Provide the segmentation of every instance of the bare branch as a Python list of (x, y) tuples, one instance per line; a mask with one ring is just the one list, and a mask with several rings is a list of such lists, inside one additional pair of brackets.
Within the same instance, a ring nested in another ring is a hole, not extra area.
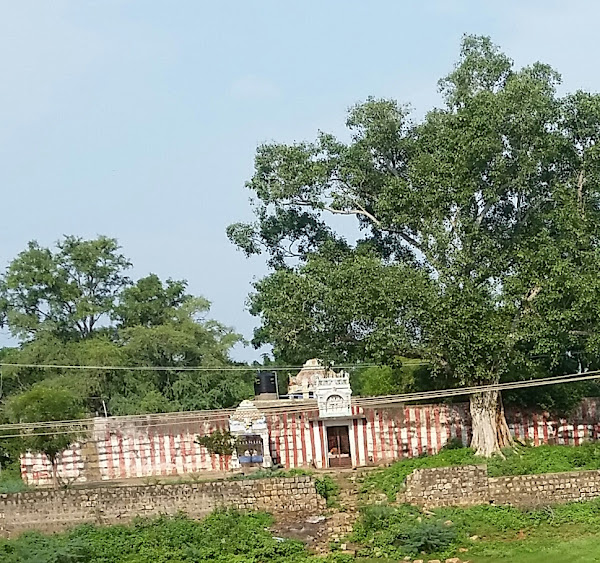
[(480, 226), (483, 220), (491, 208), (493, 204), (493, 202), (492, 201), (488, 201), (484, 206), (480, 213), (478, 215), (476, 219), (476, 222), (477, 226)]
[(357, 208), (342, 210), (335, 209), (328, 206), (324, 206), (323, 209), (333, 214), (352, 215), (360, 215), (367, 218), (382, 230), (399, 235), (405, 241), (415, 247), (419, 251), (423, 252), (422, 246), (412, 237), (400, 230), (386, 227), (383, 226), (380, 220), (363, 208)]
[(526, 296), (526, 301), (530, 303), (531, 302), (535, 299), (542, 289), (541, 286), (535, 286), (529, 293), (527, 297)]
[(582, 217), (585, 217), (585, 213), (583, 203), (583, 188), (585, 181), (584, 173), (582, 168), (579, 174), (577, 183), (578, 187), (577, 194), (578, 199), (578, 203)]

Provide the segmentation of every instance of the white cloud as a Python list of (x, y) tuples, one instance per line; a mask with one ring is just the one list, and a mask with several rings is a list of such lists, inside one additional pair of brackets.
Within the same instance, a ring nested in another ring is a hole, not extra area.
[(248, 75), (235, 80), (230, 87), (230, 93), (235, 98), (243, 100), (265, 100), (279, 97), (280, 92), (276, 85), (275, 85), (267, 79), (254, 75)]

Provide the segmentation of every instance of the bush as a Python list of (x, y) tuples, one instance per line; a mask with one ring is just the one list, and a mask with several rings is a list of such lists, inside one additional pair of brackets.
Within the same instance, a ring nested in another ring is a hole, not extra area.
[(0, 540), (0, 562), (7, 563), (35, 562), (40, 563), (130, 563), (146, 561), (158, 563), (256, 563), (267, 561), (274, 563), (302, 563), (308, 560), (308, 555), (303, 545), (295, 541), (277, 541), (266, 528), (272, 523), (271, 517), (263, 513), (243, 513), (233, 510), (218, 510), (199, 522), (182, 516), (139, 519), (127, 526), (96, 527), (89, 525), (79, 527), (66, 533), (47, 536), (35, 533), (27, 533), (10, 540)]
[(339, 486), (328, 474), (315, 479), (316, 492), (325, 499), (328, 507), (334, 506), (337, 503), (339, 494)]
[(223, 455), (228, 456), (233, 454), (235, 440), (231, 433), (227, 430), (217, 430), (208, 435), (197, 436), (196, 443), (206, 448), (210, 454), (217, 455)]
[(429, 521), (425, 520), (412, 528), (409, 528), (399, 534), (396, 541), (408, 555), (414, 555), (421, 552), (430, 553), (443, 551), (456, 539), (457, 533), (454, 527), (440, 521)]
[(11, 471), (5, 470), (0, 474), (0, 494), (5, 494), (21, 492), (27, 490), (28, 488), (21, 478), (20, 474), (16, 471), (12, 470)]

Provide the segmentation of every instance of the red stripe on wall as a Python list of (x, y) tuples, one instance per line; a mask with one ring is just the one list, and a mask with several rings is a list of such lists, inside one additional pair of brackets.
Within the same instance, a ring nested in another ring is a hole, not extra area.
[(105, 443), (105, 453), (107, 461), (107, 474), (110, 479), (115, 478), (114, 465), (113, 455), (113, 451), (110, 432), (106, 431), (105, 437), (104, 441)]
[(434, 418), (436, 433), (436, 451), (439, 452), (442, 448), (442, 440), (441, 436), (442, 432), (442, 426), (440, 420), (440, 409), (436, 406), (434, 409)]
[(156, 455), (154, 442), (155, 436), (149, 429), (148, 431), (149, 455), (149, 462), (150, 466), (149, 471), (149, 475), (154, 475), (156, 468)]
[(530, 433), (531, 426), (530, 421), (528, 415), (528, 413), (524, 413), (523, 419), (525, 435), (525, 439), (529, 441), (531, 440)]
[(411, 420), (410, 414), (410, 410), (407, 406), (404, 411), (405, 419), (404, 417), (405, 424), (407, 431), (407, 457), (413, 457), (413, 430), (412, 426), (413, 424)]
[(533, 442), (536, 447), (537, 446), (539, 445), (539, 436), (538, 423), (538, 419), (537, 414), (534, 413), (532, 419), (533, 417), (533, 437), (534, 435)]
[(371, 429), (372, 444), (373, 450), (373, 463), (377, 462), (378, 458), (377, 451), (377, 444), (375, 426), (375, 411), (372, 409), (370, 409), (369, 421)]
[(291, 429), (292, 433), (292, 447), (293, 467), (298, 467), (298, 462), (297, 455), (298, 451), (297, 446), (297, 415), (293, 414), (292, 417), (292, 425)]
[(416, 436), (417, 438), (417, 450), (419, 456), (423, 454), (423, 448), (421, 432), (422, 432), (421, 412), (421, 408), (416, 408), (415, 411)]
[(181, 464), (182, 470), (185, 475), (188, 471), (187, 448), (185, 438), (183, 431), (179, 431), (179, 453), (181, 457)]
[(388, 436), (390, 447), (390, 455), (393, 460), (397, 455), (397, 448), (395, 447), (394, 434), (394, 416), (393, 418), (394, 411), (391, 411), (388, 415)]
[(543, 436), (544, 444), (548, 444), (548, 421), (546, 413), (543, 413)]
[[(353, 428), (355, 447), (355, 458), (353, 461), (353, 466), (360, 466), (359, 438), (358, 431), (358, 425), (359, 421), (356, 417), (352, 422)], [(366, 457), (365, 455), (365, 459), (367, 459)]]
[(307, 465), (307, 452), (305, 434), (306, 425), (304, 412), (300, 414), (300, 433), (302, 453), (302, 461), (303, 465)]
[(279, 431), (279, 416), (272, 415), (271, 417), (267, 419), (267, 423), (270, 439), (270, 444), (271, 454), (276, 460), (278, 464), (280, 461), (280, 450), (278, 441)]
[(323, 469), (328, 467), (327, 459), (328, 449), (325, 439), (323, 422), (319, 419), (318, 423), (320, 435), (321, 443), (321, 447), (322, 465)]
[(121, 431), (118, 434), (118, 448), (119, 470), (120, 470), (119, 477), (125, 477), (126, 475), (125, 454), (124, 456), (123, 437)]
[(159, 468), (158, 475), (166, 475), (166, 460), (165, 439), (165, 435), (161, 433), (158, 437), (159, 461)]
[(284, 466), (289, 469), (290, 467), (290, 457), (288, 437), (287, 435), (289, 426), (288, 425), (288, 418), (287, 413), (283, 413), (283, 423), (282, 432), (284, 452), (285, 455)]
[[(208, 467), (209, 463), (207, 459), (207, 451), (205, 447), (203, 446), (199, 446), (200, 450), (200, 459), (201, 465), (204, 470), (208, 469)], [(206, 424), (204, 424), (203, 427), (203, 432), (202, 434), (203, 436), (207, 434), (206, 429)]]
[(589, 403), (587, 400), (582, 403), (582, 416), (583, 432), (583, 436), (584, 440), (586, 439), (590, 440), (589, 425)]
[(514, 422), (513, 425), (513, 429), (514, 435), (516, 439), (520, 439), (520, 433), (518, 417), (515, 415), (513, 415)]
[(177, 475), (177, 470), (176, 466), (177, 454), (175, 444), (175, 438), (173, 434), (169, 432), (169, 444), (171, 456), (171, 466), (170, 471), (172, 475)]
[(381, 410), (380, 409), (378, 418), (379, 426), (380, 452), (381, 452), (380, 459), (386, 459), (385, 437), (384, 420), (385, 415), (385, 411)]
[(404, 409), (399, 408), (397, 412), (397, 433), (398, 453), (398, 457), (400, 458), (404, 457), (404, 450), (402, 436), (402, 432), (404, 424)]
[(367, 431), (367, 420), (368, 419), (364, 418), (361, 420), (363, 436), (364, 447), (365, 463), (369, 463), (370, 459), (368, 448)]
[(433, 451), (432, 445), (431, 422), (431, 411), (429, 408), (425, 408), (424, 412), (425, 418), (426, 428), (427, 450), (428, 454), (432, 455)]
[(309, 424), (311, 451), (312, 458), (312, 462), (315, 466), (316, 468), (317, 463), (316, 456), (317, 458), (316, 451), (316, 447), (314, 434), (315, 432), (315, 421), (311, 420), (309, 420), (308, 424)]

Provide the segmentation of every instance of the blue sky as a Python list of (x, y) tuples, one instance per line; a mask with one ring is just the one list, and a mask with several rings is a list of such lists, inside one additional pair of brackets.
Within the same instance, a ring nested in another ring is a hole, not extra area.
[[(2, 190), (0, 266), (4, 267), (32, 238), (48, 246), (66, 233), (90, 238), (100, 234), (117, 237), (135, 266), (135, 278), (153, 271), (162, 277), (187, 278), (192, 292), (213, 301), (212, 315), (250, 338), (255, 321), (244, 308), (252, 280), (265, 274), (263, 258), (247, 259), (228, 242), (224, 230), (230, 222), (251, 219), (245, 182), (251, 175), (254, 150), (260, 142), (310, 139), (320, 129), (342, 134), (346, 108), (370, 95), (411, 102), (417, 116), (439, 102), (436, 83), (455, 63), (462, 33), (488, 34), (520, 65), (539, 60), (549, 63), (563, 74), (565, 89), (600, 90), (597, 26), (600, 7), (594, 0), (460, 1), (424, 0), (420, 2), (331, 0), (228, 2), (133, 0), (3, 0), (0, 4), (0, 183)], [(241, 360), (259, 358), (256, 350), (239, 348), (234, 355)]]

